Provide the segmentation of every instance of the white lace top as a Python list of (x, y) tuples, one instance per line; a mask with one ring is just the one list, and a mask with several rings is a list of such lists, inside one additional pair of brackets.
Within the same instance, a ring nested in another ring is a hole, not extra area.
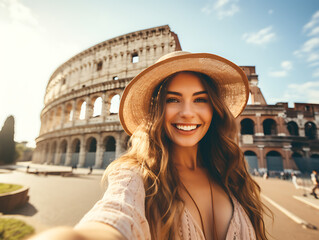
[[(128, 240), (142, 240), (151, 239), (150, 229), (145, 214), (145, 191), (142, 179), (138, 171), (130, 169), (119, 169), (111, 172), (108, 176), (108, 187), (102, 199), (97, 202), (94, 206), (83, 218), (77, 225), (77, 227), (86, 222), (91, 221), (95, 221), (108, 224), (119, 230)], [(232, 197), (234, 209), (230, 224), (227, 233), (226, 240), (254, 240), (256, 239), (253, 227), (248, 217), (242, 207), (236, 199)], [(203, 233), (201, 229), (188, 211), (186, 207), (183, 213), (178, 235), (175, 239), (186, 240), (205, 240)]]

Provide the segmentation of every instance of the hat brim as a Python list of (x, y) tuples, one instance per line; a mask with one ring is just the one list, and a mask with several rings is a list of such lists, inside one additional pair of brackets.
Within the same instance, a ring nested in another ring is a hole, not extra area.
[(186, 71), (193, 71), (203, 73), (212, 78), (220, 87), (222, 96), (226, 105), (235, 118), (243, 111), (247, 103), (249, 95), (249, 89), (247, 76), (240, 67), (228, 60), (217, 55), (206, 53), (189, 53), (187, 54), (179, 55), (160, 61), (149, 67), (136, 76), (126, 87), (121, 98), (119, 113), (119, 118), (122, 125), (127, 134), (131, 135), (147, 116), (152, 95), (156, 87), (167, 77), (177, 72)]

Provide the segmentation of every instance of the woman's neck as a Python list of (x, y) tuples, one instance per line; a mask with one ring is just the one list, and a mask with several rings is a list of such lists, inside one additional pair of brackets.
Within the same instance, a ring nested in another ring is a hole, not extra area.
[(197, 145), (192, 147), (183, 147), (175, 145), (171, 146), (171, 151), (172, 159), (175, 165), (178, 170), (190, 170), (194, 171), (195, 170), (199, 167), (199, 163), (197, 157), (197, 151), (198, 147)]

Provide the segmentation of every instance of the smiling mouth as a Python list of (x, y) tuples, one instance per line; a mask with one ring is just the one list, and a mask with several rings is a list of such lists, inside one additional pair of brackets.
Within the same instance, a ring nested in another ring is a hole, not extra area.
[(188, 125), (182, 124), (173, 124), (173, 126), (179, 130), (186, 131), (192, 131), (196, 129), (200, 126), (202, 125), (200, 124), (186, 124)]

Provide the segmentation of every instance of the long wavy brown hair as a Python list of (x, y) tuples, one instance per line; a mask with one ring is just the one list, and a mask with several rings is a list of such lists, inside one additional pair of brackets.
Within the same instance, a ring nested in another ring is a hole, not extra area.
[[(178, 173), (170, 158), (170, 141), (165, 132), (164, 127), (164, 117), (166, 100), (167, 86), (177, 73), (175, 73), (162, 81), (162, 84), (155, 89), (150, 105), (149, 115), (146, 121), (141, 124), (133, 134), (130, 140), (130, 146), (127, 152), (108, 167), (104, 175), (106, 179), (108, 173), (113, 169), (123, 165), (140, 167), (141, 171), (146, 193), (145, 204), (145, 213), (150, 227), (152, 239), (174, 239), (178, 232), (178, 227), (184, 207), (184, 203), (177, 190), (181, 185)], [(243, 208), (250, 219), (255, 231), (257, 239), (267, 240), (265, 229), (265, 225), (263, 220), (264, 206), (260, 199), (260, 188), (257, 183), (253, 180), (247, 170), (246, 164), (243, 153), (237, 144), (238, 132), (234, 118), (224, 103), (219, 86), (209, 77), (201, 73), (195, 72), (187, 72), (195, 75), (201, 80), (207, 92), (214, 111), (211, 125), (207, 133), (199, 143), (198, 154), (202, 166), (208, 170), (210, 177), (222, 187), (226, 193), (231, 194), (236, 198)]]

